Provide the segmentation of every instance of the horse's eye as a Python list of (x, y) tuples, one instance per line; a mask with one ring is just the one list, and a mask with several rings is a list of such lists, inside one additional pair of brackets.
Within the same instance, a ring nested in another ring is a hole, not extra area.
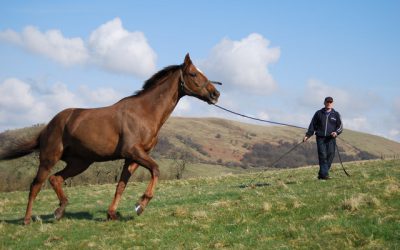
[(193, 77), (196, 77), (197, 75), (198, 74), (194, 73), (189, 72), (189, 75)]

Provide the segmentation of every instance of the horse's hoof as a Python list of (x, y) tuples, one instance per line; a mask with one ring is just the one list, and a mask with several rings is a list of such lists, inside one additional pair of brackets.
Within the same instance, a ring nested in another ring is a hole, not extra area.
[(29, 225), (31, 221), (31, 219), (29, 218), (25, 218), (24, 221), (24, 225)]
[(54, 218), (57, 220), (59, 220), (64, 216), (65, 210), (60, 207), (56, 209), (54, 213)]
[(107, 215), (107, 220), (118, 220), (118, 217), (116, 213), (114, 212), (108, 212)]
[(144, 208), (138, 203), (136, 203), (135, 208), (135, 210), (138, 216), (141, 215), (144, 210)]

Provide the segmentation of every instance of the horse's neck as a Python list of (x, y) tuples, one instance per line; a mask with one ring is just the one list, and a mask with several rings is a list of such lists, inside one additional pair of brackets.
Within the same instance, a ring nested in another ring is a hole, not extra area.
[(152, 111), (152, 114), (156, 115), (155, 119), (160, 121), (162, 125), (168, 118), (175, 108), (180, 99), (179, 92), (179, 86), (177, 77), (172, 76), (163, 83), (158, 86), (147, 94), (150, 94), (146, 96), (149, 107)]
[[(154, 121), (161, 127), (162, 125), (168, 118), (173, 111), (177, 104), (180, 98), (179, 93), (179, 84), (177, 83), (179, 75), (175, 73), (165, 80), (166, 82), (160, 84), (152, 89), (145, 92), (138, 96), (136, 101), (139, 101), (145, 108), (146, 112), (148, 112), (152, 119)], [(132, 108), (132, 112), (135, 112), (136, 105), (127, 105)]]

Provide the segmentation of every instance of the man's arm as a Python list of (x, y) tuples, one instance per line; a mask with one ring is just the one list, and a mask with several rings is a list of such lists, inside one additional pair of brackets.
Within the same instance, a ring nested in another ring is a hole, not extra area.
[(307, 141), (313, 134), (314, 136), (315, 130), (315, 126), (317, 117), (317, 113), (319, 112), (316, 112), (313, 117), (311, 121), (307, 131), (304, 138), (303, 137), (303, 142)]
[(338, 113), (337, 112), (338, 116), (337, 123), (337, 127), (336, 131), (337, 135), (341, 134), (343, 130), (343, 126), (340, 114)]
[(343, 125), (342, 123), (340, 114), (337, 112), (336, 128), (336, 130), (330, 134), (334, 138), (338, 136), (338, 135), (342, 133), (343, 129)]

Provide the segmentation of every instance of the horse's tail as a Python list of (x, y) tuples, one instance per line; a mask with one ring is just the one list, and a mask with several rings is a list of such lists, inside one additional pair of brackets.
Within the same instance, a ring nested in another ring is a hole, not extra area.
[(0, 160), (8, 160), (18, 158), (29, 154), (32, 153), (40, 148), (39, 142), (41, 131), (34, 135), (34, 138), (26, 140), (18, 140), (12, 143), (14, 144), (6, 149), (0, 149)]

